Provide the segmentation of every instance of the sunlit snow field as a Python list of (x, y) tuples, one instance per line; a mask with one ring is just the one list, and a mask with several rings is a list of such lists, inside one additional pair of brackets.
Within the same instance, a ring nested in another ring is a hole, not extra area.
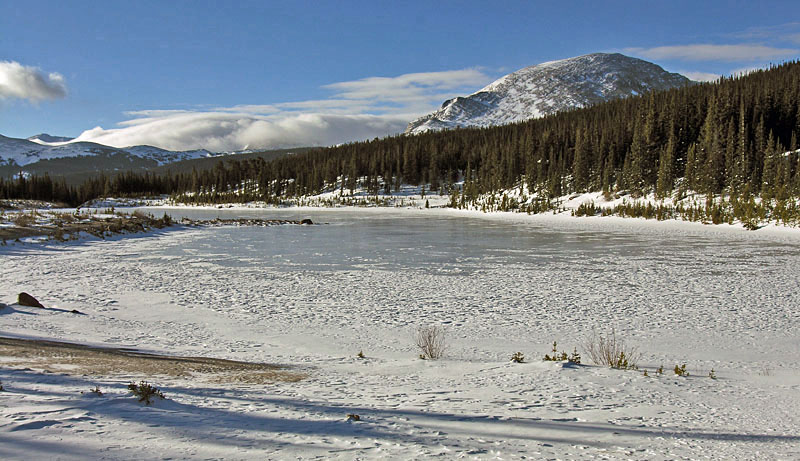
[[(309, 377), (297, 383), (215, 386), (200, 380), (148, 377), (163, 388), (169, 400), (146, 408), (125, 397), (125, 377), (72, 377), (0, 367), (5, 392), (0, 393), (0, 457), (215, 458), (424, 458), (430, 456), (486, 458), (786, 458), (800, 458), (800, 232), (753, 233), (729, 227), (602, 218), (577, 219), (475, 214), (433, 210), (202, 210), (166, 209), (175, 217), (259, 217), (314, 220), (315, 226), (211, 227), (163, 231), (153, 235), (44, 246), (20, 245), (0, 248), (0, 301), (11, 305), (17, 292), (28, 291), (49, 306), (87, 313), (85, 317), (19, 307), (0, 313), (0, 334), (130, 347), (168, 354), (199, 355), (291, 365)], [(605, 333), (612, 329), (643, 353), (638, 366), (651, 372), (611, 370), (592, 365), (585, 353), (579, 368), (540, 360), (554, 342), (570, 353), (594, 332)], [(446, 328), (449, 349), (443, 361), (421, 361), (411, 339), (416, 327), (436, 324)], [(82, 398), (80, 391), (96, 384), (107, 389), (108, 400)], [(685, 362), (691, 377), (677, 378), (670, 369)], [(523, 352), (527, 363), (509, 363), (512, 352)], [(361, 422), (345, 422), (348, 412), (361, 415)], [(667, 372), (654, 377), (661, 364)]]

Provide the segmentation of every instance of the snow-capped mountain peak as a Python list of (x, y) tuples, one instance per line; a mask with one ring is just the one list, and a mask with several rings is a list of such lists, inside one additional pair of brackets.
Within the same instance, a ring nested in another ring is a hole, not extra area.
[(41, 133), (27, 138), (27, 140), (43, 145), (57, 145), (69, 142), (75, 138), (59, 136), (53, 136), (45, 133)]
[(567, 109), (585, 107), (608, 100), (691, 84), (689, 79), (679, 74), (668, 72), (656, 64), (619, 54), (596, 53), (555, 61), (547, 62), (524, 68), (500, 78), (478, 91), (466, 97), (457, 97), (444, 102), (439, 110), (411, 122), (405, 133), (419, 133), (427, 131), (472, 126), (490, 126), (516, 122), (548, 115)]

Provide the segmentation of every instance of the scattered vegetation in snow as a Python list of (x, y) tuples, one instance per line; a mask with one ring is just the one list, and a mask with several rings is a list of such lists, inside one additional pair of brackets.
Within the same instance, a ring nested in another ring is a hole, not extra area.
[(543, 359), (545, 361), (565, 361), (569, 363), (577, 364), (581, 364), (581, 357), (576, 348), (574, 348), (572, 354), (568, 354), (562, 350), (559, 354), (556, 341), (554, 341), (551, 352), (552, 355), (546, 353)]

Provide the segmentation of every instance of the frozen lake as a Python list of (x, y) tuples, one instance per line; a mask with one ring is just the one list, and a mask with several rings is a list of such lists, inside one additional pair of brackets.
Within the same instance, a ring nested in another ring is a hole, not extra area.
[[(35, 294), (45, 303), (90, 314), (82, 318), (24, 315), (0, 315), (0, 333), (129, 346), (162, 352), (302, 365), (313, 375), (290, 391), (295, 398), (336, 406), (359, 405), (385, 424), (401, 424), (401, 415), (377, 415), (388, 408), (416, 407), (449, 414), (492, 415), (505, 418), (575, 419), (601, 424), (634, 420), (653, 431), (645, 443), (635, 437), (612, 443), (620, 456), (651, 458), (670, 446), (678, 456), (735, 455), (748, 442), (777, 455), (793, 443), (800, 404), (800, 239), (794, 234), (761, 234), (717, 227), (607, 219), (545, 219), (523, 216), (477, 216), (436, 210), (167, 210), (173, 217), (311, 219), (320, 225), (257, 227), (222, 226), (160, 232), (155, 235), (42, 247), (16, 247), (1, 249), (0, 290), (8, 304), (19, 290)], [(612, 328), (642, 352), (641, 368), (686, 363), (695, 380), (641, 378), (641, 373), (586, 367), (567, 371), (538, 362), (555, 339), (564, 350), (580, 347), (593, 330), (604, 333)], [(411, 337), (416, 326), (442, 324), (448, 333), (448, 360), (436, 363), (419, 361)], [(520, 436), (503, 453), (584, 457), (572, 438), (538, 452), (544, 442)], [(415, 438), (399, 439), (398, 451), (372, 452), (368, 443), (356, 455), (371, 457), (410, 457), (446, 453)], [(277, 455), (315, 453), (330, 457), (332, 445), (300, 430), (279, 430), (287, 443), (306, 442), (310, 451), (276, 448)], [(489, 448), (469, 436), (467, 426), (440, 428), (440, 443), (462, 453)], [(698, 427), (727, 434), (690, 444), (656, 441), (658, 427), (689, 431)], [(507, 363), (511, 353), (521, 350), (531, 362), (523, 375)], [(241, 394), (257, 399), (257, 390), (243, 389)], [(719, 380), (702, 379), (713, 368)], [(369, 358), (365, 363), (354, 357), (360, 350)], [(503, 426), (496, 435), (521, 430)], [(766, 433), (790, 437), (770, 439)]]
[[(646, 349), (680, 349), (685, 355), (674, 359), (708, 358), (707, 347), (719, 348), (731, 358), (748, 354), (790, 353), (796, 343), (780, 344), (788, 325), (796, 326), (799, 318), (797, 285), (800, 244), (798, 240), (762, 237), (745, 232), (722, 232), (709, 227), (678, 228), (599, 226), (576, 220), (539, 223), (520, 220), (472, 219), (426, 211), (346, 210), (172, 210), (175, 217), (211, 218), (262, 217), (296, 220), (309, 217), (323, 226), (229, 227), (202, 230), (195, 235), (159, 247), (147, 262), (161, 265), (163, 273), (180, 261), (190, 265), (202, 259), (202, 269), (195, 275), (186, 267), (174, 277), (227, 280), (216, 290), (203, 290), (212, 305), (220, 305), (227, 296), (249, 296), (248, 311), (289, 322), (294, 315), (291, 306), (300, 306), (304, 315), (337, 328), (358, 329), (364, 326), (400, 328), (428, 322), (449, 325), (471, 345), (469, 352), (499, 356), (508, 353), (475, 346), (475, 339), (500, 335), (510, 341), (546, 345), (553, 339), (579, 343), (588, 331), (614, 327)], [(252, 291), (253, 278), (265, 291)], [(712, 344), (698, 332), (716, 337)]]

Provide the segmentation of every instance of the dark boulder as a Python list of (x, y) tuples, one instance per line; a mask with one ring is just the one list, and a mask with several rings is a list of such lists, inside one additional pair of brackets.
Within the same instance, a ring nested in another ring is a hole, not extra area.
[(30, 295), (24, 292), (23, 292), (18, 295), (18, 304), (24, 306), (43, 308), (46, 307), (40, 303), (37, 299)]
[(313, 225), (313, 223), (311, 219), (306, 218), (306, 219), (301, 220), (300, 223), (302, 225)]

